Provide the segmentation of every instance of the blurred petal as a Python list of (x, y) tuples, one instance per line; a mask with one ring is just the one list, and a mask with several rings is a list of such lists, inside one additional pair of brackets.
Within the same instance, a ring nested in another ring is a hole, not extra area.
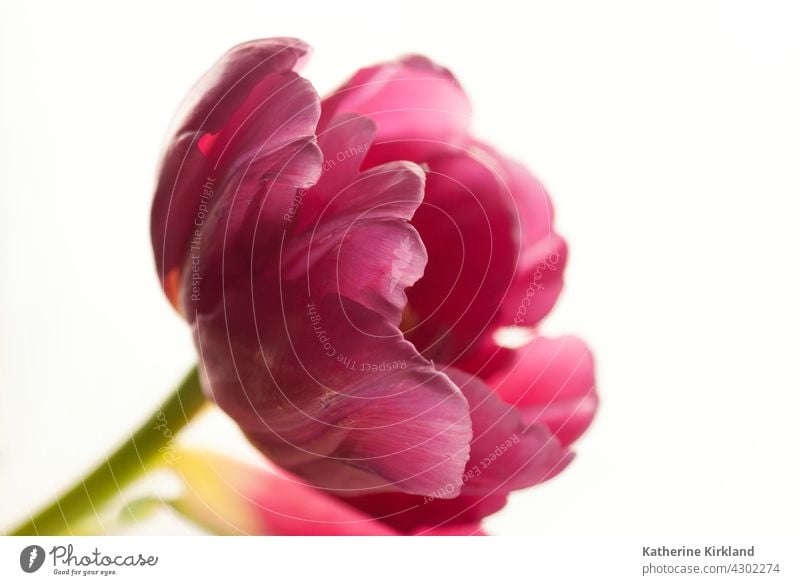
[(174, 505), (187, 518), (200, 524), (215, 534), (238, 535), (277, 535), (281, 536), (302, 535), (314, 536), (337, 535), (345, 536), (364, 535), (376, 536), (397, 534), (391, 528), (321, 491), (303, 484), (302, 480), (278, 469), (252, 466), (211, 452), (181, 451), (174, 465), (186, 487), (184, 493)]
[(208, 451), (182, 450), (173, 464), (185, 487), (183, 495), (171, 504), (188, 519), (199, 524), (215, 534), (236, 535), (375, 536), (409, 534), (433, 536), (483, 535), (479, 520), (505, 505), (505, 496), (493, 496), (484, 498), (462, 497), (452, 500), (434, 500), (398, 493), (379, 494), (350, 499), (341, 499), (304, 484), (301, 479), (272, 466), (254, 466)]
[(568, 445), (575, 441), (588, 427), (594, 417), (598, 404), (594, 373), (594, 360), (591, 352), (584, 342), (575, 337), (548, 338), (538, 337), (528, 345), (516, 351), (516, 361), (507, 372), (498, 373), (487, 382), (503, 400), (518, 407), (523, 413), (526, 421), (540, 423), (547, 426), (563, 444)]

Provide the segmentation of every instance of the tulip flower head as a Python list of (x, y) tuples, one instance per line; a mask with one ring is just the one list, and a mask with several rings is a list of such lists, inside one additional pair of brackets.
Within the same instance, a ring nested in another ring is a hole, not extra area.
[[(482, 517), (502, 507), (509, 492), (541, 483), (559, 473), (572, 459), (571, 443), (588, 427), (597, 406), (592, 357), (584, 343), (573, 337), (551, 339), (537, 335), (535, 327), (553, 306), (561, 290), (568, 248), (553, 228), (553, 204), (541, 183), (524, 167), (469, 134), (470, 103), (452, 73), (424, 57), (414, 56), (362, 69), (324, 100), (298, 71), (310, 49), (300, 40), (276, 37), (235, 46), (199, 80), (182, 105), (164, 151), (152, 211), (152, 238), (157, 268), (165, 294), (190, 325), (200, 359), (204, 390), (239, 426), (247, 439), (284, 474), (269, 481), (274, 493), (294, 489), (316, 494), (322, 510), (304, 525), (293, 523), (266, 532), (316, 532), (327, 515), (389, 533), (417, 533), (429, 529), (475, 533)], [(527, 333), (529, 342), (514, 349), (502, 343), (502, 332), (511, 327)]]

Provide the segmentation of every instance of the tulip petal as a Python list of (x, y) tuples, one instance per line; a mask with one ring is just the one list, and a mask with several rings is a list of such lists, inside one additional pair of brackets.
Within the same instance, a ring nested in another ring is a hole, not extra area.
[(413, 57), (360, 70), (339, 90), (323, 100), (319, 129), (325, 132), (342, 112), (355, 112), (371, 118), (377, 126), (376, 140), (362, 162), (365, 167), (403, 159), (425, 164), (429, 171), (424, 204), (413, 219), (431, 256), (426, 276), (409, 292), (410, 301), (403, 330), (428, 358), (438, 362), (452, 364), (487, 377), (502, 365), (494, 356), (500, 349), (490, 340), (495, 328), (512, 324), (533, 326), (549, 312), (560, 294), (567, 249), (563, 239), (552, 231), (552, 205), (541, 184), (524, 167), (487, 146), (466, 136), (470, 106), (452, 74), (423, 57)]
[(392, 528), (320, 490), (304, 485), (302, 480), (274, 467), (257, 467), (212, 452), (183, 450), (176, 457), (174, 467), (185, 486), (185, 491), (173, 506), (189, 519), (200, 524), (215, 534), (232, 535), (322, 536), (393, 535), (398, 534)]
[(419, 166), (410, 163), (392, 162), (358, 173), (358, 162), (369, 147), (374, 133), (374, 124), (366, 118), (349, 116), (342, 119), (337, 118), (335, 127), (320, 142), (326, 161), (336, 160), (336, 153), (355, 152), (354, 160), (346, 160), (339, 166), (324, 167), (321, 178), (305, 197), (295, 234), (283, 257), (284, 279), (295, 279), (308, 271), (310, 288), (319, 296), (330, 293), (346, 296), (383, 315), (395, 325), (400, 323), (402, 312), (407, 303), (405, 290), (422, 276), (427, 260), (427, 253), (417, 232), (408, 223), (422, 201), (425, 177)]
[[(351, 164), (349, 180), (343, 167), (334, 173), (323, 172), (318, 183), (308, 191), (296, 211), (295, 224), (280, 231), (280, 242), (256, 238), (249, 255), (232, 249), (223, 263), (212, 261), (210, 265), (226, 271), (202, 283), (221, 282), (223, 303), (199, 306), (195, 334), (206, 371), (208, 389), (220, 406), (236, 420), (253, 443), (279, 464), (320, 487), (340, 492), (394, 490), (426, 495), (459, 478), (467, 458), (471, 429), (467, 402), (456, 386), (405, 340), (397, 326), (406, 303), (404, 289), (421, 275), (427, 255), (409, 221), (422, 197), (424, 175), (413, 163), (391, 163), (360, 172)], [(351, 116), (323, 143), (325, 159), (369, 137), (370, 124)], [(268, 234), (270, 224), (259, 217), (258, 230), (266, 223)]]
[(563, 287), (563, 274), (567, 260), (567, 246), (563, 238), (554, 231), (552, 201), (542, 183), (521, 164), (484, 144), (475, 142), (472, 150), (482, 163), (496, 172), (512, 201), (512, 213), (518, 224), (519, 253), (514, 277), (510, 289), (503, 300), (501, 320), (504, 324), (523, 326), (534, 326), (551, 311)]
[[(568, 248), (552, 227), (552, 205), (541, 183), (519, 164), (467, 135), (470, 105), (451, 73), (418, 55), (362, 70), (322, 104), (310, 83), (294, 72), (309, 48), (296, 39), (268, 39), (235, 47), (200, 80), (179, 114), (164, 156), (152, 213), (152, 240), (165, 293), (191, 324), (201, 360), (204, 388), (258, 449), (292, 475), (272, 483), (288, 495), (277, 500), (279, 509), (295, 510), (287, 482), (303, 481), (325, 517), (380, 517), (379, 525), (363, 529), (435, 534), (477, 533), (482, 517), (504, 506), (508, 492), (546, 481), (572, 460), (568, 445), (588, 426), (597, 404), (591, 357), (580, 341), (570, 340), (556, 347), (541, 337), (525, 350), (499, 346), (499, 328), (535, 325), (550, 311), (560, 293)], [(258, 529), (276, 533), (308, 530), (270, 516)]]
[(495, 512), (505, 504), (505, 496), (494, 496), (485, 498), (463, 497), (452, 500), (432, 500), (406, 494), (390, 493), (342, 499), (305, 485), (302, 479), (268, 464), (255, 466), (212, 452), (183, 449), (172, 464), (185, 487), (183, 494), (170, 504), (188, 519), (199, 524), (215, 534), (226, 535), (327, 536), (376, 536), (409, 534), (438, 536), (483, 535), (480, 522), (483, 517)]
[(445, 368), (448, 377), (459, 386), (469, 402), (473, 433), (470, 449), (470, 456), (463, 474), (457, 481), (446, 484), (428, 497), (424, 497), (395, 493), (385, 493), (343, 498), (350, 504), (402, 532), (426, 534), (448, 533), (453, 534), (473, 534), (483, 518), (504, 508), (509, 491), (526, 488), (550, 479), (562, 471), (572, 461), (573, 453), (562, 445), (544, 424), (527, 422), (516, 407), (504, 402), (485, 384), (478, 378), (453, 368)]
[(260, 154), (257, 158), (240, 162), (215, 187), (214, 204), (195, 224), (188, 262), (191, 268), (183, 271), (181, 304), (189, 321), (193, 321), (195, 313), (213, 310), (223, 293), (223, 278), (229, 288), (237, 284), (249, 288), (251, 272), (275, 271), (280, 262), (280, 245), (289, 224), (285, 217), (297, 196), (298, 190), (311, 187), (321, 172), (322, 153), (312, 139), (301, 139), (271, 152)]
[(432, 153), (464, 141), (470, 120), (471, 108), (468, 100), (452, 73), (422, 56), (414, 55), (401, 60), (361, 69), (339, 89), (325, 99), (319, 128), (323, 131), (337, 115), (345, 113), (361, 114), (374, 120), (378, 128), (376, 142), (369, 154), (370, 160), (420, 160), (395, 151), (396, 147), (402, 148), (406, 141), (414, 141), (414, 154)]
[(538, 181), (511, 160), (496, 157), (475, 143), (471, 148), (456, 155), (445, 155), (429, 161), (425, 200), (413, 220), (430, 255), (425, 275), (408, 291), (410, 320), (405, 330), (407, 336), (429, 359), (487, 377), (505, 365), (504, 351), (492, 339), (499, 326), (536, 324), (549, 312), (561, 291), (563, 270), (566, 262), (566, 247), (562, 238), (551, 231), (552, 209), (548, 196)]
[(595, 385), (593, 356), (587, 345), (580, 339), (570, 336), (553, 339), (539, 336), (527, 346), (516, 350), (516, 362), (505, 372), (496, 374), (487, 382), (503, 400), (522, 410), (525, 421), (543, 424), (565, 445), (571, 444), (586, 430), (593, 419), (598, 406), (598, 398)]
[(481, 339), (482, 335), (489, 335), (498, 319), (499, 305), (513, 276), (517, 251), (513, 233), (516, 229), (507, 201), (503, 201), (497, 180), (479, 161), (467, 155), (442, 157), (431, 162), (427, 178), (425, 200), (413, 220), (430, 255), (425, 276), (408, 291), (410, 313), (415, 317), (412, 326), (406, 329), (406, 335), (426, 356), (439, 363), (458, 364)]
[[(257, 312), (258, 327), (239, 319), (232, 309), (251, 305), (252, 300), (237, 290), (228, 291), (229, 326), (218, 314), (198, 317), (196, 334), (212, 397), (239, 425), (252, 442), (278, 464), (322, 488), (344, 493), (386, 489), (426, 495), (460, 478), (466, 462), (471, 431), (466, 400), (454, 384), (417, 353), (396, 328), (379, 315), (346, 298), (334, 295), (308, 301), (302, 285), (286, 286), (282, 315), (266, 308)], [(257, 298), (262, 302), (267, 298), (257, 289)], [(270, 301), (269, 305), (281, 307), (281, 302)]]
[(253, 93), (253, 89), (272, 73), (293, 71), (311, 50), (305, 42), (295, 38), (279, 37), (254, 40), (237, 45), (224, 54), (193, 87), (178, 110), (173, 126), (179, 129), (175, 133), (202, 128), (209, 133), (216, 133), (228, 124), (229, 119)]
[(216, 204), (208, 198), (206, 184), (227, 176), (229, 165), (244, 157), (249, 161), (261, 154), (267, 154), (298, 140), (312, 138), (319, 115), (319, 98), (311, 85), (291, 71), (309, 48), (297, 39), (266, 39), (240, 45), (231, 50), (201, 78), (190, 93), (176, 118), (163, 158), (151, 214), (151, 234), (158, 270), (167, 293), (174, 305), (179, 306), (175, 283), (183, 276), (201, 205)]
[(407, 534), (451, 534), (475, 534), (483, 518), (497, 512), (506, 505), (507, 495), (503, 493), (482, 496), (464, 495), (451, 499), (428, 498), (399, 493), (386, 493), (343, 498), (348, 504), (400, 532)]
[(448, 367), (444, 372), (459, 386), (469, 402), (473, 431), (470, 455), (463, 478), (462, 495), (481, 495), (493, 493), (498, 490), (503, 493), (532, 486), (554, 477), (573, 459), (573, 453), (562, 446), (561, 442), (542, 423), (525, 421), (521, 413), (516, 407), (504, 402), (479, 378)]

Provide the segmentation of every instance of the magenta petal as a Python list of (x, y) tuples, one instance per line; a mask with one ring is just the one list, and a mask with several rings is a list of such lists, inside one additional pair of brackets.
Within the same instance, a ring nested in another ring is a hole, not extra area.
[(301, 139), (273, 151), (261, 154), (256, 159), (243, 161), (229, 171), (220, 183), (212, 186), (215, 192), (207, 213), (203, 214), (200, 227), (196, 226), (189, 253), (188, 269), (183, 272), (181, 304), (189, 321), (193, 320), (196, 312), (207, 313), (218, 305), (223, 295), (223, 278), (229, 288), (237, 284), (249, 288), (251, 273), (265, 271), (275, 273), (280, 261), (280, 247), (288, 221), (284, 218), (296, 198), (298, 188), (308, 188), (316, 181), (321, 171), (322, 154), (313, 139)]
[(422, 238), (429, 255), (425, 276), (408, 291), (409, 313), (413, 318), (406, 330), (407, 337), (429, 358), (444, 364), (459, 364), (485, 335), (490, 335), (500, 318), (500, 304), (513, 279), (516, 258), (519, 253), (516, 238), (517, 225), (510, 210), (512, 201), (490, 169), (466, 152), (441, 158), (430, 161), (424, 202), (412, 221)]
[[(325, 129), (338, 114), (355, 113), (374, 119), (378, 129), (375, 145), (369, 156), (387, 160), (408, 159), (418, 161), (422, 152), (436, 152), (449, 145), (463, 142), (470, 119), (471, 107), (465, 95), (450, 72), (422, 56), (412, 56), (400, 61), (382, 64), (360, 70), (340, 88), (324, 100), (320, 128)], [(388, 156), (393, 144), (401, 145), (406, 141), (414, 141), (415, 159), (396, 152)], [(384, 146), (390, 149), (381, 155)]]
[(421, 528), (413, 534), (419, 536), (486, 536), (487, 534), (482, 528), (479, 523), (474, 524), (445, 525), (441, 527), (433, 528)]
[(425, 177), (419, 166), (404, 162), (391, 162), (359, 173), (358, 169), (374, 135), (374, 124), (368, 119), (352, 115), (337, 118), (320, 140), (324, 158), (323, 173), (316, 185), (306, 193), (296, 221), (295, 236), (286, 247), (283, 256), (283, 278), (298, 279), (308, 272), (308, 287), (318, 296), (330, 293), (345, 296), (382, 315), (395, 325), (400, 323), (402, 310), (408, 304), (405, 290), (422, 276), (427, 260), (427, 253), (418, 234), (408, 223), (422, 201)]
[(482, 535), (480, 521), (486, 515), (495, 511), (505, 503), (505, 497), (460, 497), (453, 500), (433, 500), (401, 493), (389, 493), (353, 498), (339, 498), (304, 484), (303, 480), (287, 472), (273, 467), (257, 467), (211, 452), (182, 450), (174, 466), (186, 488), (174, 505), (186, 516), (216, 534), (250, 535), (369, 536), (410, 534), (429, 535)]
[(504, 493), (538, 484), (558, 474), (571, 460), (573, 455), (542, 423), (525, 421), (517, 408), (503, 401), (485, 384), (478, 378), (449, 367), (445, 372), (459, 386), (469, 402), (473, 431), (469, 461), (465, 470), (462, 494), (467, 495), (475, 494)]
[[(461, 533), (477, 531), (481, 519), (504, 505), (508, 492), (542, 482), (560, 471), (572, 457), (566, 446), (588, 426), (597, 404), (590, 356), (587, 367), (581, 342), (567, 342), (566, 357), (547, 343), (520, 353), (498, 345), (497, 329), (510, 325), (533, 326), (551, 309), (560, 292), (567, 248), (552, 228), (552, 205), (543, 187), (524, 167), (468, 136), (469, 103), (450, 72), (420, 56), (361, 70), (322, 105), (311, 84), (294, 72), (308, 47), (292, 38), (253, 41), (233, 49), (200, 80), (181, 111), (165, 152), (152, 211), (152, 236), (157, 265), (166, 294), (191, 324), (201, 359), (204, 388), (261, 452), (302, 480), (332, 494), (306, 493), (321, 509), (320, 517), (348, 518), (353, 510), (335, 505), (338, 498), (403, 533)], [(265, 521), (276, 533), (309, 530), (269, 515)], [(288, 489), (277, 507), (292, 512), (295, 503)], [(481, 381), (490, 380), (497, 394)]]
[(464, 470), (471, 430), (466, 400), (446, 376), (436, 371), (383, 317), (348, 299), (330, 294), (320, 299), (305, 296), (303, 283), (285, 283), (283, 300), (271, 299), (256, 288), (256, 295), (264, 307), (256, 309), (258, 331), (237, 308), (251, 306), (251, 299), (237, 290), (227, 291), (228, 321), (220, 314), (198, 317), (196, 324), (197, 338), (213, 399), (238, 423), (250, 440), (274, 461), (321, 488), (347, 493), (392, 489), (425, 495), (457, 480)]
[(492, 153), (476, 143), (468, 150), (430, 160), (424, 201), (413, 220), (429, 253), (428, 266), (424, 277), (408, 291), (410, 319), (406, 328), (407, 337), (429, 358), (486, 377), (499, 368), (502, 351), (491, 338), (498, 327), (513, 325), (530, 325), (538, 322), (551, 310), (562, 288), (562, 275), (566, 260), (566, 247), (562, 238), (552, 231), (552, 211), (549, 199), (539, 182), (516, 163)]
[(503, 189), (511, 195), (512, 213), (518, 222), (520, 249), (512, 285), (504, 300), (501, 320), (505, 324), (521, 326), (533, 326), (543, 319), (553, 307), (563, 288), (563, 274), (567, 260), (567, 247), (564, 239), (553, 230), (553, 207), (548, 193), (540, 181), (518, 162), (503, 155), (485, 144), (475, 143), (475, 154), (488, 166), (494, 169), (503, 184)]
[[(354, 178), (359, 174), (364, 160), (374, 140), (377, 129), (375, 124), (371, 119), (355, 114), (342, 114), (329, 121), (325, 128), (318, 132), (318, 142), (325, 155), (325, 161), (323, 167), (323, 177), (319, 184), (318, 194), (337, 194), (351, 183)], [(324, 196), (320, 201), (324, 207), (326, 201)]]
[(543, 424), (527, 422), (516, 407), (504, 402), (478, 378), (450, 367), (444, 371), (461, 389), (469, 404), (473, 433), (468, 461), (463, 474), (457, 481), (444, 484), (428, 498), (404, 494), (376, 494), (344, 498), (347, 502), (403, 532), (464, 534), (475, 530), (485, 516), (495, 513), (504, 506), (509, 492), (535, 485), (551, 478), (564, 469), (574, 456)]
[(176, 459), (174, 467), (187, 489), (175, 504), (185, 516), (216, 534), (289, 536), (296, 535), (321, 536), (394, 535), (399, 534), (387, 525), (348, 505), (341, 500), (322, 491), (305, 485), (303, 480), (273, 466), (268, 468), (249, 465), (212, 452), (202, 452), (183, 450)]
[(307, 45), (294, 39), (267, 39), (239, 45), (230, 51), (198, 81), (179, 112), (164, 154), (151, 214), (151, 233), (158, 270), (169, 299), (178, 306), (177, 287), (184, 269), (199, 213), (207, 206), (217, 202), (207, 198), (209, 180), (219, 182), (229, 174), (227, 167), (235, 161), (250, 161), (300, 139), (313, 137), (319, 114), (319, 99), (310, 84), (291, 71), (307, 50)]
[(264, 528), (262, 534), (279, 535), (334, 536), (386, 536), (398, 534), (394, 529), (348, 505), (341, 500), (320, 490), (302, 484), (301, 478), (292, 478), (284, 473), (275, 473), (267, 475), (268, 481), (263, 481), (252, 495), (258, 507), (256, 514)]
[(406, 226), (366, 222), (354, 224), (344, 231), (336, 246), (328, 249), (322, 246), (312, 252), (319, 265), (314, 272), (314, 280), (309, 283), (317, 295), (340, 294), (358, 302), (386, 318), (394, 325), (399, 325), (403, 308), (406, 304), (405, 288), (417, 280), (422, 274), (425, 267), (426, 253), (419, 236)]
[[(353, 164), (350, 178), (323, 170), (320, 181), (306, 193), (283, 230), (269, 230), (270, 223), (259, 217), (259, 231), (266, 222), (267, 233), (279, 233), (279, 239), (256, 238), (252, 254), (230, 251), (218, 280), (203, 281), (203, 295), (209, 282), (222, 282), (224, 304), (207, 307), (201, 301), (195, 336), (207, 371), (208, 386), (218, 404), (236, 420), (253, 443), (276, 462), (318, 486), (339, 492), (394, 489), (424, 496), (459, 478), (464, 469), (471, 432), (467, 402), (456, 386), (405, 340), (397, 327), (405, 300), (404, 288), (418, 278), (425, 264), (425, 251), (408, 221), (422, 198), (423, 173), (412, 163), (391, 163), (359, 173)], [(324, 158), (369, 134), (342, 132), (342, 143), (330, 136), (324, 144)], [(358, 118), (350, 118), (347, 123), (357, 130), (366, 128)]]
[(584, 342), (575, 337), (550, 338), (538, 337), (527, 346), (517, 350), (515, 363), (505, 372), (494, 375), (488, 382), (503, 400), (518, 407), (524, 414), (525, 420), (544, 424), (566, 445), (571, 444), (587, 429), (595, 414), (598, 404), (594, 373), (594, 360), (591, 352)]
[(314, 137), (314, 128), (320, 113), (319, 99), (311, 83), (294, 72), (273, 73), (259, 82), (241, 106), (228, 120), (226, 125), (215, 134), (205, 133), (198, 142), (198, 146), (217, 172), (230, 164), (253, 159), (265, 153), (302, 138)]
[(483, 518), (497, 512), (506, 505), (508, 495), (499, 493), (483, 496), (463, 495), (450, 499), (437, 499), (398, 493), (385, 493), (355, 497), (342, 498), (349, 504), (401, 532), (411, 534), (449, 534), (454, 535), (475, 533)]
[(253, 496), (257, 506), (256, 515), (264, 529), (261, 534), (279, 535), (334, 536), (382, 536), (399, 534), (390, 527), (356, 509), (351, 507), (341, 500), (320, 490), (302, 484), (301, 478), (290, 478), (284, 473), (273, 473), (259, 485)]
[(287, 72), (293, 70), (310, 50), (309, 46), (298, 38), (276, 38), (260, 39), (239, 44), (226, 52), (194, 86), (185, 99), (176, 115), (174, 126), (179, 129), (176, 133), (191, 129), (203, 128), (205, 132), (216, 133), (226, 125), (228, 120), (250, 95), (254, 87), (270, 74), (277, 72)]
[[(422, 201), (424, 192), (425, 174), (419, 166), (408, 162), (392, 161), (362, 172), (357, 172), (359, 163), (371, 144), (374, 133), (374, 125), (368, 118), (350, 116), (336, 119), (336, 127), (319, 140), (325, 159), (322, 177), (309, 193), (309, 205), (303, 205), (302, 213), (305, 221), (298, 224), (298, 230), (309, 228), (312, 218), (314, 224), (330, 228), (360, 220), (410, 220)], [(337, 163), (339, 153), (354, 153), (351, 158), (341, 163)]]
[(402, 326), (408, 337), (428, 358), (487, 376), (499, 368), (498, 349), (491, 337), (497, 327), (512, 325), (534, 326), (550, 311), (560, 294), (567, 252), (564, 240), (553, 231), (551, 202), (540, 182), (518, 163), (466, 135), (470, 106), (451, 73), (424, 58), (414, 57), (361, 70), (338, 91), (323, 100), (319, 129), (327, 132), (343, 113), (354, 112), (371, 118), (377, 126), (376, 139), (365, 158), (357, 161), (367, 167), (392, 160), (405, 159), (425, 164), (429, 168), (424, 202), (413, 219), (430, 256), (425, 276), (408, 292), (410, 303)]

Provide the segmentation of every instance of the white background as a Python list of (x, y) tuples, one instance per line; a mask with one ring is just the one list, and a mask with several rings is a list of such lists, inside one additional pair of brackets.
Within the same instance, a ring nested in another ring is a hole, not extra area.
[[(605, 2), (403, 2), (273, 2), (167, 3), (3, 2), (0, 14), (0, 527), (5, 527), (74, 479), (151, 410), (195, 360), (187, 326), (171, 310), (158, 287), (148, 236), (149, 207), (161, 143), (176, 106), (193, 81), (231, 45), (259, 36), (300, 36), (316, 48), (305, 73), (324, 94), (360, 66), (413, 51), (425, 53), (454, 69), (474, 101), (474, 131), (530, 165), (554, 194), (558, 228), (572, 246), (566, 291), (543, 330), (548, 334), (578, 333), (595, 348), (602, 405), (596, 423), (577, 445), (578, 458), (566, 472), (548, 484), (514, 496), (510, 506), (487, 523), (493, 533), (510, 534), (696, 538), (713, 533), (784, 537), (800, 526), (797, 426), (800, 414), (798, 289), (800, 118), (800, 15), (791, 2)], [(231, 423), (219, 416), (201, 422), (189, 441), (248, 454)], [(180, 534), (191, 530), (167, 514), (138, 530)]]

